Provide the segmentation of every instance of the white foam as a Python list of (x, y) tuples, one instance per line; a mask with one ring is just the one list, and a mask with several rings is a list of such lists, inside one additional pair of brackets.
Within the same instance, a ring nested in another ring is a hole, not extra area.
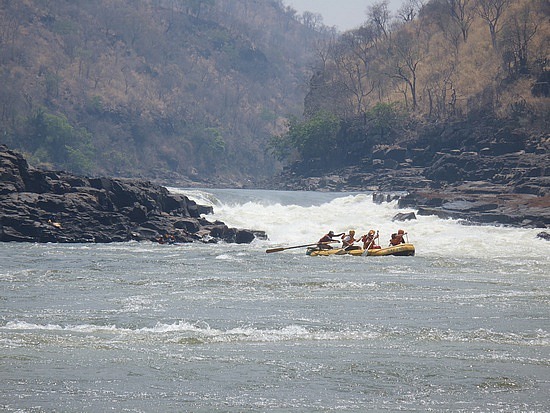
[(0, 330), (39, 331), (49, 331), (54, 333), (67, 332), (86, 334), (110, 334), (130, 336), (135, 336), (137, 340), (146, 337), (156, 339), (180, 342), (182, 336), (195, 339), (199, 342), (222, 343), (245, 342), (319, 341), (329, 341), (342, 340), (346, 341), (383, 339), (389, 335), (408, 336), (412, 339), (419, 340), (458, 342), (492, 342), (510, 344), (518, 344), (532, 346), (547, 346), (549, 342), (549, 333), (544, 329), (513, 334), (481, 329), (469, 331), (442, 330), (434, 328), (417, 330), (388, 330), (373, 326), (351, 326), (336, 330), (318, 329), (300, 325), (292, 324), (278, 328), (264, 329), (249, 326), (237, 327), (225, 330), (212, 328), (206, 322), (192, 323), (180, 320), (170, 324), (158, 322), (154, 327), (147, 327), (131, 329), (118, 327), (114, 325), (106, 326), (98, 326), (88, 324), (63, 326), (55, 324), (49, 324), (43, 325), (19, 321), (8, 322), (5, 326), (0, 327)]
[[(214, 214), (206, 216), (210, 220), (220, 220), (233, 227), (263, 230), (268, 234), (269, 240), (266, 244), (271, 246), (288, 245), (298, 245), (315, 242), (331, 229), (337, 233), (354, 229), (359, 236), (373, 229), (380, 231), (380, 242), (382, 246), (388, 245), (390, 235), (400, 229), (405, 229), (409, 241), (415, 244), (418, 256), (487, 257), (506, 260), (512, 258), (519, 260), (526, 258), (532, 261), (540, 258), (540, 265), (549, 265), (550, 243), (537, 239), (536, 234), (541, 230), (491, 226), (470, 226), (464, 225), (455, 220), (445, 220), (432, 216), (417, 216), (416, 220), (401, 222), (392, 222), (392, 218), (399, 212), (418, 212), (412, 209), (398, 209), (396, 202), (377, 204), (373, 203), (371, 194), (323, 194), (304, 192), (294, 192), (295, 203), (289, 202), (292, 196), (285, 192), (284, 197), (285, 202), (277, 202), (277, 191), (258, 191), (247, 197), (246, 193), (240, 199), (232, 195), (229, 202), (225, 202), (223, 190), (214, 195), (204, 191), (193, 191), (194, 196), (199, 200), (209, 199), (214, 208)], [(178, 192), (188, 194), (184, 189)], [(267, 196), (260, 200), (262, 193)]]

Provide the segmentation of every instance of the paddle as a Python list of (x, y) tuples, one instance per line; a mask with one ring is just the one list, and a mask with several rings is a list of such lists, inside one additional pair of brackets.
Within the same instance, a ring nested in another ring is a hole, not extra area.
[(278, 252), (290, 249), (300, 248), (304, 247), (313, 246), (321, 244), (328, 244), (332, 242), (340, 242), (336, 240), (333, 240), (333, 241), (318, 243), (307, 244), (295, 246), (287, 247), (281, 247), (269, 249), (266, 250), (266, 253), (269, 253)]
[(374, 241), (374, 239), (372, 240), (371, 241), (367, 247), (364, 251), (362, 255), (364, 256), (368, 256), (369, 249), (372, 244)]

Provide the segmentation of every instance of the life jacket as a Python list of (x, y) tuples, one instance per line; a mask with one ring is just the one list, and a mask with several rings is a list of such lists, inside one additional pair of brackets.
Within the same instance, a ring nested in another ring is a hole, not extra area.
[(365, 249), (370, 246), (369, 250), (370, 249), (374, 249), (376, 246), (376, 241), (379, 237), (378, 233), (374, 233), (373, 229), (367, 234), (363, 235), (361, 239), (362, 243), (363, 241), (363, 246)]
[(351, 235), (347, 235), (343, 238), (342, 242), (344, 246), (350, 246), (356, 241)]
[(398, 245), (403, 242), (403, 236), (398, 234), (392, 234), (392, 238), (390, 239), (390, 243), (395, 246)]

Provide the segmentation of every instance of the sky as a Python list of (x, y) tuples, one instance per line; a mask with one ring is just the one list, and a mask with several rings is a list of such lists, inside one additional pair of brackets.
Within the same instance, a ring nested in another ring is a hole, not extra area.
[[(362, 24), (366, 19), (366, 12), (367, 8), (381, 0), (283, 0), (284, 4), (290, 6), (299, 12), (299, 14), (305, 11), (322, 14), (323, 18), (323, 23), (327, 26), (336, 26), (338, 30), (343, 31), (356, 28)], [(398, 9), (402, 4), (402, 0), (390, 0), (390, 8), (394, 11)]]

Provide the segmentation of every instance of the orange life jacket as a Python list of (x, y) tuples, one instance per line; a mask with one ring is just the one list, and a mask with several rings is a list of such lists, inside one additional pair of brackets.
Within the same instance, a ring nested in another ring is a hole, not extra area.
[(403, 236), (399, 234), (392, 234), (392, 238), (390, 239), (390, 243), (395, 246), (401, 244), (399, 243), (404, 243), (403, 238)]

